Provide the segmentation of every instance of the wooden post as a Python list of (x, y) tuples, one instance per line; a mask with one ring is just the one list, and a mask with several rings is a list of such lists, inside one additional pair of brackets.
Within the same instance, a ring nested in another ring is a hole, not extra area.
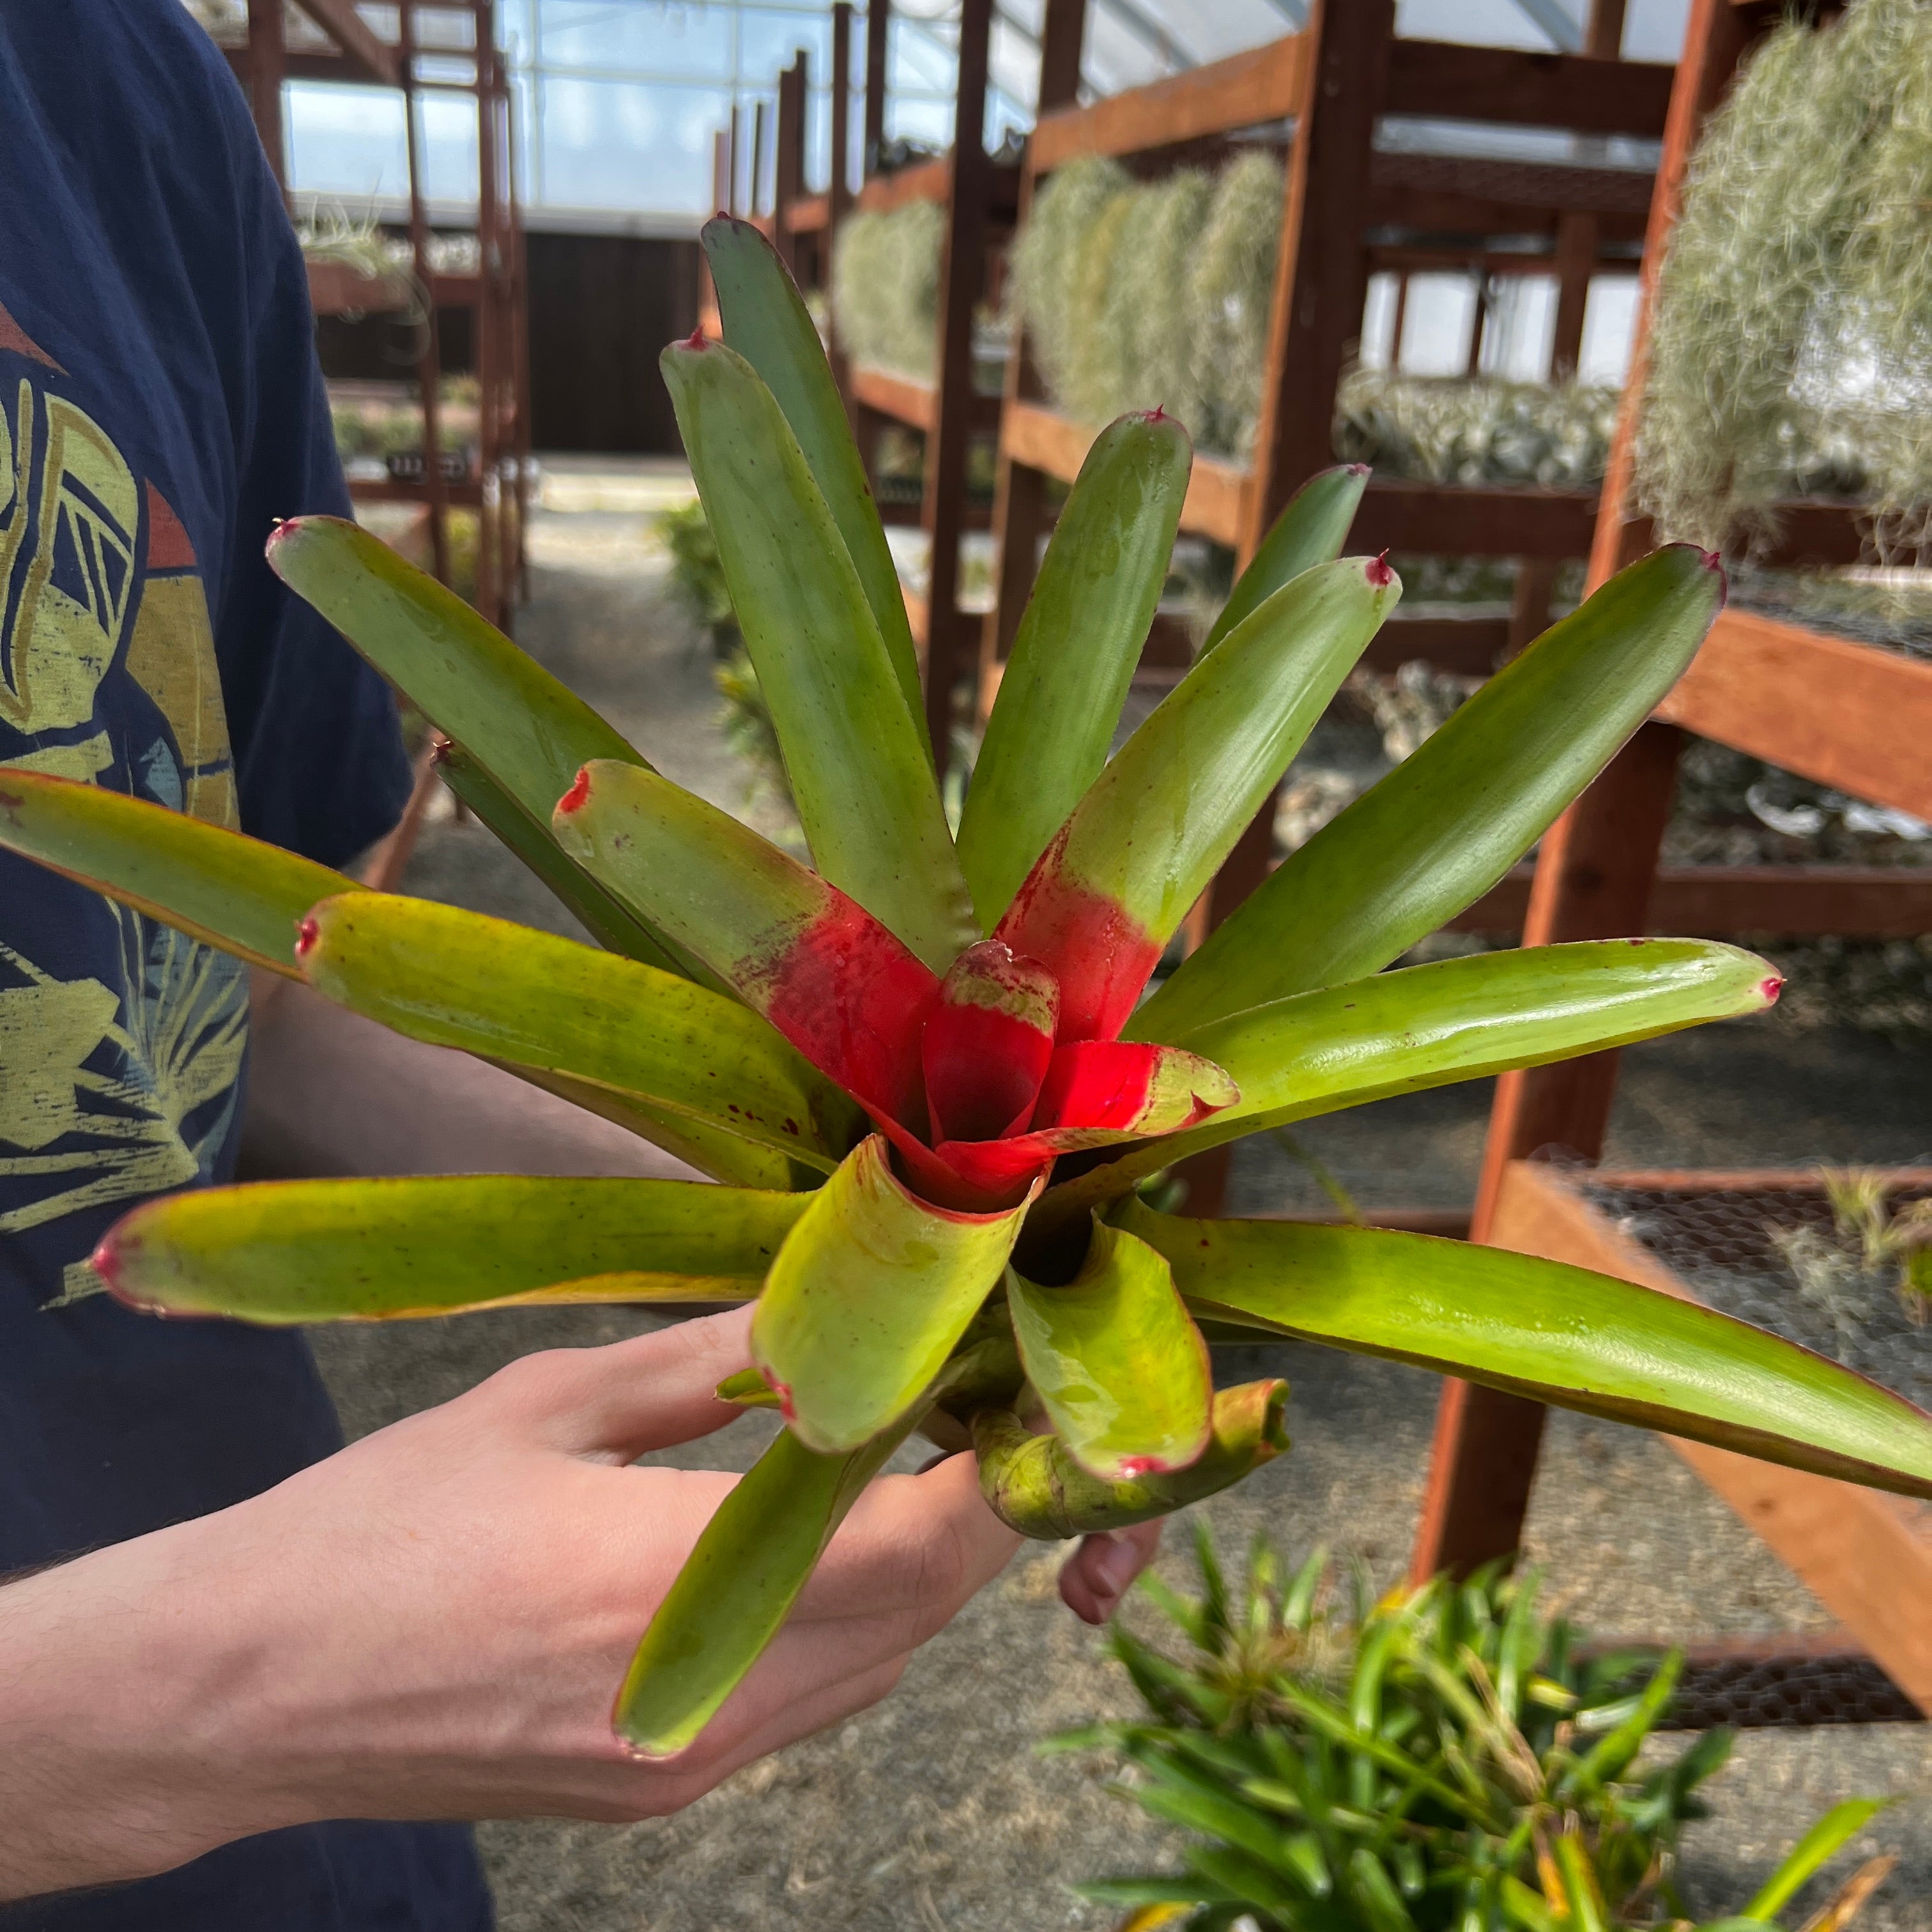
[[(1670, 726), (1646, 724), (1543, 840), (1523, 935), (1526, 945), (1641, 933), (1673, 789), (1681, 736)], [(1444, 1384), (1412, 1576), (1421, 1579), (1445, 1568), (1462, 1573), (1518, 1548), (1540, 1446), (1544, 1412), (1534, 1402), (1451, 1380)], [(1683, 178), (1704, 116), (1718, 101), (1751, 34), (1733, 0), (1693, 0), (1646, 234), (1637, 345), (1603, 496), (1590, 571), (1593, 586), (1629, 560), (1634, 400), (1640, 395), (1655, 277), (1681, 203)], [(1614, 1091), (1617, 1056), (1607, 1053), (1502, 1077), (1492, 1114), (1470, 1238), (1487, 1239), (1507, 1164), (1557, 1144), (1593, 1160), (1600, 1156)]]
[(721, 206), (735, 216), (746, 212), (741, 198), (742, 106), (734, 100), (730, 111), (729, 131), (729, 156), (726, 199)]
[(434, 572), (446, 586), (451, 580), (448, 522), (448, 490), (442, 472), (440, 425), (440, 347), (428, 225), (422, 185), (421, 144), (414, 73), (416, 46), (413, 0), (403, 0), (398, 10), (400, 56), (404, 109), (410, 206), (409, 224), (415, 274), (426, 304), (422, 346), (417, 363), (423, 434), (425, 496), (429, 504)]
[(828, 188), (828, 220), (825, 243), (828, 251), (841, 222), (849, 211), (853, 196), (849, 156), (852, 8), (849, 0), (836, 0), (832, 9), (832, 36), (830, 141), (831, 158)]
[(282, 105), (282, 88), (286, 67), (282, 0), (248, 0), (248, 76), (251, 113), (274, 177), (286, 198), (286, 152)]
[[(995, 566), (995, 604), (981, 625), (976, 705), (982, 722), (990, 712), (1000, 670), (1010, 648), (1035, 574), (1039, 540), (1046, 522), (1045, 478), (1038, 470), (1016, 463), (1003, 452), (998, 462), (992, 523)], [(1035, 119), (1076, 102), (1079, 88), (1087, 0), (1047, 0), (1042, 34), (1041, 77)], [(1024, 329), (1016, 331), (1005, 372), (1004, 398), (1006, 406), (1037, 392)], [(1022, 229), (1030, 214), (1036, 182), (1030, 156), (1022, 164), (1018, 194), (1017, 221)]]
[(862, 173), (868, 179), (878, 171), (879, 155), (884, 137), (884, 119), (889, 62), (890, 0), (868, 0), (867, 11), (867, 59), (865, 87)]
[(764, 166), (767, 136), (768, 103), (760, 99), (754, 105), (750, 180), (746, 213), (754, 219), (759, 214), (763, 191)]
[(926, 714), (939, 779), (943, 786), (948, 766), (961, 627), (957, 609), (959, 543), (974, 413), (973, 317), (982, 284), (991, 165), (982, 142), (993, 0), (962, 0), (947, 228), (941, 265), (937, 367), (938, 419), (927, 440), (921, 522), (930, 542), (925, 664)]
[(472, 343), (478, 388), (479, 474), (484, 485), (478, 504), (476, 597), (478, 610), (487, 621), (501, 627), (506, 616), (501, 557), (502, 510), (500, 489), (493, 496), (489, 487), (500, 455), (502, 314), (498, 274), (502, 254), (498, 218), (496, 106), (494, 88), (493, 8), (489, 0), (472, 0), (473, 73), (478, 144), (478, 279)]
[(1047, 0), (1041, 38), (1040, 76), (1035, 117), (1076, 102), (1080, 84), (1086, 10), (1084, 0)]
[(790, 228), (788, 217), (802, 192), (806, 88), (807, 58), (804, 50), (800, 49), (792, 64), (781, 72), (778, 88), (772, 225), (772, 242), (788, 269), (796, 274), (800, 239)]

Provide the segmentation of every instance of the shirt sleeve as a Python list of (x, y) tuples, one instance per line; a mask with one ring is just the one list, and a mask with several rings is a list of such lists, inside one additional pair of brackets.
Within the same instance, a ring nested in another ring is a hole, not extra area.
[(242, 826), (248, 832), (327, 865), (340, 866), (364, 850), (395, 825), (406, 800), (411, 780), (395, 701), (387, 686), (327, 622), (276, 578), (265, 562), (264, 545), (276, 521), (299, 514), (350, 514), (349, 494), (336, 451), (327, 396), (316, 358), (304, 262), (266, 160), (249, 128), (236, 147), (245, 177), (238, 199), (254, 290), (249, 376), (237, 425), (236, 530), (217, 620), (216, 644), (235, 754)]

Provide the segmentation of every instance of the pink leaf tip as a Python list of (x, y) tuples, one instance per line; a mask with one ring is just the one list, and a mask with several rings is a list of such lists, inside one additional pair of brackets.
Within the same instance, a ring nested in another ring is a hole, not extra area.
[(122, 1286), (122, 1257), (112, 1229), (100, 1241), (88, 1258), (90, 1265), (115, 1298), (126, 1300)]
[(701, 320), (690, 335), (683, 340), (682, 346), (688, 350), (700, 351), (709, 347), (709, 341)]
[(1124, 1478), (1129, 1478), (1166, 1472), (1171, 1466), (1163, 1459), (1150, 1454), (1121, 1458), (1118, 1466)]
[(572, 786), (560, 800), (556, 809), (559, 814), (570, 815), (580, 809), (588, 800), (591, 788), (590, 776), (587, 766), (580, 770)]
[(1779, 998), (1784, 982), (1781, 976), (1772, 974), (1760, 982), (1759, 991), (1767, 1007), (1775, 1004)]
[(316, 944), (319, 938), (319, 923), (312, 915), (298, 921), (294, 951), (298, 959), (306, 957)]
[(1366, 476), (1371, 473), (1371, 465), (1358, 463), (1345, 466), (1346, 473), (1356, 476)]
[(1365, 567), (1365, 577), (1370, 586), (1378, 590), (1386, 588), (1394, 581), (1395, 574), (1386, 561), (1389, 552), (1385, 549), (1380, 555), (1368, 562)]

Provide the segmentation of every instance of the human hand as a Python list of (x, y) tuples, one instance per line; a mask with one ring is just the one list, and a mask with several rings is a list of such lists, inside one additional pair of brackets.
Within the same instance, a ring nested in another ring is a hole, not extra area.
[[(530, 1356), (454, 1401), (385, 1429), (245, 1504), (82, 1558), (0, 1592), (0, 1816), (14, 1821), (0, 1846), (0, 1898), (156, 1871), (247, 1834), (322, 1817), (469, 1817), (560, 1814), (621, 1821), (676, 1810), (746, 1763), (877, 1702), (897, 1682), (910, 1656), (1004, 1564), (1018, 1540), (984, 1508), (970, 1455), (874, 1484), (844, 1525), (779, 1638), (694, 1745), (670, 1759), (636, 1761), (611, 1730), (612, 1697), (642, 1630), (734, 1477), (717, 1472), (628, 1466), (638, 1455), (703, 1436), (738, 1414), (712, 1390), (748, 1360), (743, 1310), (608, 1346)], [(1104, 1617), (1153, 1540), (1147, 1529), (1090, 1540), (1070, 1563), (1062, 1593), (1090, 1622)]]

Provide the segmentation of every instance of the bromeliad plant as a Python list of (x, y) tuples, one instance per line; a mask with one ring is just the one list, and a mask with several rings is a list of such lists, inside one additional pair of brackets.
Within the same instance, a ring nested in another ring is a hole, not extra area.
[(1678, 940), (1574, 944), (1382, 970), (1495, 882), (1592, 777), (1683, 670), (1722, 600), (1715, 561), (1678, 548), (1628, 569), (1497, 676), (1400, 767), (1305, 844), (1149, 998), (1156, 962), (1391, 606), (1400, 586), (1379, 561), (1336, 559), (1365, 479), (1345, 470), (1313, 480), (1261, 546), (1188, 676), (1109, 762), (1109, 744), (1165, 577), (1190, 464), (1186, 434), (1161, 412), (1123, 418), (1097, 438), (1061, 515), (1008, 664), (955, 840), (934, 783), (906, 611), (836, 388), (797, 292), (754, 230), (722, 218), (705, 236), (730, 346), (693, 338), (663, 363), (736, 610), (772, 713), (815, 870), (660, 776), (610, 727), (456, 599), (351, 524), (299, 518), (271, 540), (272, 564), (440, 728), (451, 787), (571, 908), (602, 949), (390, 895), (236, 834), (94, 788), (20, 772), (0, 776), (0, 841), (405, 1034), (485, 1057), (660, 1144), (722, 1184), (492, 1177), (272, 1184), (186, 1194), (143, 1206), (110, 1231), (96, 1266), (133, 1305), (282, 1322), (430, 1315), (518, 1301), (756, 1300), (752, 1373), (728, 1393), (782, 1406), (786, 1426), (715, 1516), (646, 1633), (616, 1707), (618, 1730), (640, 1752), (669, 1754), (693, 1739), (772, 1638), (854, 1498), (914, 1429), (975, 1445), (988, 1502), (1023, 1533), (1052, 1538), (1146, 1518), (1233, 1482), (1285, 1448), (1280, 1382), (1215, 1392), (1201, 1322), (1380, 1354), (1904, 1493), (1932, 1496), (1932, 1418), (1846, 1370), (1714, 1312), (1582, 1270), (1500, 1251), (1374, 1229), (1170, 1217), (1136, 1192), (1159, 1169), (1223, 1142), (1364, 1100), (1598, 1050), (1768, 1004), (1778, 985), (1762, 962), (1726, 946)]
[[(1112, 1646), (1148, 1708), (1144, 1717), (1064, 1734), (1046, 1748), (1108, 1750), (1129, 1772), (1118, 1789), (1153, 1818), (1190, 1834), (1184, 1870), (1080, 1886), (1088, 1898), (1135, 1910), (1120, 1932), (1148, 1932), (1156, 1925), (1222, 1932), (1244, 1922), (1285, 1932), (1590, 1932), (1662, 1925), (1692, 1932), (1673, 1880), (1682, 1825), (1708, 1814), (1697, 1789), (1727, 1761), (1732, 1734), (1712, 1729), (1670, 1757), (1657, 1744), (1684, 1662), (1682, 1652), (1590, 1650), (1538, 1607), (1539, 1578), (1489, 1568), (1460, 1583), (1444, 1576), (1372, 1602), (1358, 1573), (1352, 1606), (1337, 1603), (1324, 1551), (1290, 1572), (1262, 1541), (1232, 1589), (1204, 1529), (1196, 1534), (1202, 1594), (1188, 1598), (1149, 1576), (1141, 1586), (1187, 1642), (1177, 1656), (1114, 1626)], [(1723, 1932), (1768, 1925), (1809, 1879), (1885, 1808), (1885, 1801), (1856, 1798), (1837, 1806), (1815, 1825)], [(1882, 1880), (1895, 1861), (1882, 1857), (1865, 1865), (1805, 1932), (1837, 1932)]]

